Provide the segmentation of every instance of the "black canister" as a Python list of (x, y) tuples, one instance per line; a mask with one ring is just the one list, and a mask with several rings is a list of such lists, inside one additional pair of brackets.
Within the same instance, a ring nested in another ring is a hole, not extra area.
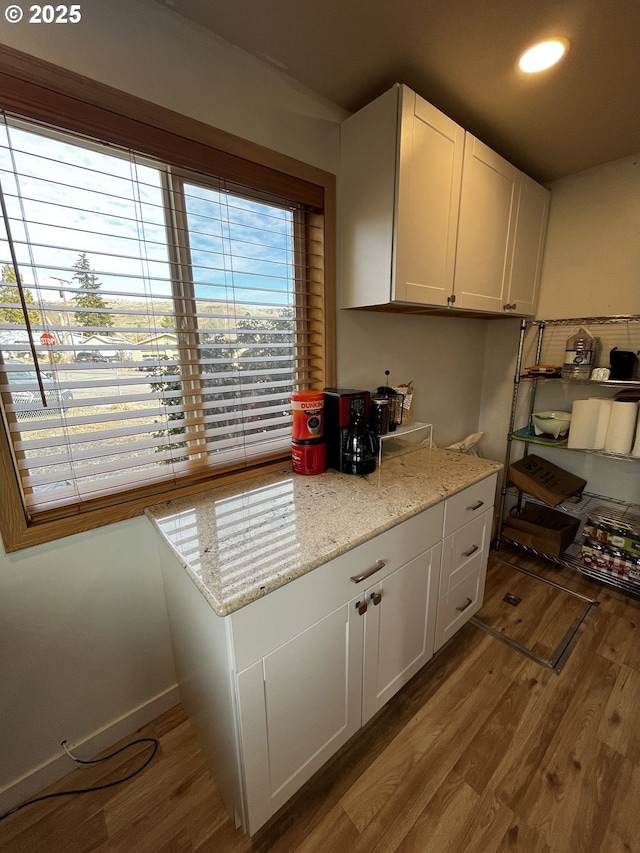
[(401, 425), (403, 418), (403, 413), (404, 395), (399, 393), (393, 388), (389, 386), (381, 386), (377, 388), (377, 398), (387, 398), (389, 405), (389, 424), (388, 429), (392, 432), (396, 430), (397, 426)]
[(610, 362), (611, 370), (609, 380), (621, 380), (625, 381), (632, 380), (638, 359), (636, 353), (632, 351), (624, 351), (620, 350), (615, 346), (610, 352)]
[(378, 436), (385, 435), (389, 432), (390, 414), (390, 403), (388, 397), (377, 396), (371, 397), (371, 406), (370, 423), (372, 431)]

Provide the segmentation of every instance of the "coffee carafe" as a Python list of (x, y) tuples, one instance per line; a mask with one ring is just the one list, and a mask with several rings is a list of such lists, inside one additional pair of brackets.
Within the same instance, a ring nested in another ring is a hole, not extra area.
[(378, 451), (378, 440), (371, 430), (366, 426), (363, 413), (359, 411), (354, 411), (351, 424), (346, 435), (343, 450), (343, 464), (342, 471), (346, 473), (360, 475), (372, 473), (376, 467), (376, 459)]

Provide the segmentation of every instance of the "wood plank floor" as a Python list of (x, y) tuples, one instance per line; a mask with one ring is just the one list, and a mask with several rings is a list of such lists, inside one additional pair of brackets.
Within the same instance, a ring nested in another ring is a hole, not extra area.
[(518, 570), (512, 562), (494, 560), (490, 571), (487, 575), (483, 606), (473, 621), (523, 650), (527, 651), (540, 662), (555, 667), (557, 661), (560, 669), (564, 661), (567, 646), (571, 647), (573, 637), (580, 634), (582, 622), (593, 605), (575, 592), (561, 589), (554, 583), (527, 570)]
[[(180, 705), (139, 732), (160, 738), (159, 754), (139, 776), (121, 785), (96, 793), (47, 800), (14, 813), (0, 823), (0, 847), (12, 853), (117, 853), (244, 853), (248, 851), (275, 851), (281, 853), (344, 853), (350, 851), (401, 853), (632, 853), (640, 852), (640, 681), (639, 602), (546, 564), (518, 557), (526, 566), (599, 600), (601, 605), (589, 613), (583, 634), (560, 674), (542, 668), (473, 625), (466, 626), (349, 744), (251, 840), (232, 827)], [(134, 756), (124, 755), (104, 765), (76, 770), (48, 791), (95, 785), (128, 773), (135, 764)]]

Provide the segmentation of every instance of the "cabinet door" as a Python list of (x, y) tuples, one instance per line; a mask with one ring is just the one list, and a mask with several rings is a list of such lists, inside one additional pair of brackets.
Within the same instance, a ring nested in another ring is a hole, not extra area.
[(550, 192), (525, 175), (520, 173), (519, 194), (512, 263), (508, 294), (506, 298), (507, 310), (517, 315), (531, 316), (535, 314), (547, 223), (550, 196)]
[(510, 272), (513, 248), (515, 214), (517, 199), (518, 170), (488, 147), (467, 133), (465, 143), (454, 288), (455, 307), (501, 313), (506, 302), (508, 278)]
[(399, 87), (395, 86), (342, 123), (341, 134), (340, 201), (340, 252), (342, 308), (350, 308), (388, 303), (390, 299), (393, 247), (392, 244), (395, 200), (399, 113)]
[(484, 513), (493, 506), (495, 496), (497, 480), (497, 474), (493, 474), (464, 489), (446, 500), (444, 511), (443, 535), (445, 538)]
[(456, 585), (465, 577), (475, 571), (476, 562), (478, 558), (488, 560), (489, 538), (491, 530), (492, 508), (456, 531), (444, 540), (439, 590), (440, 598)]
[(272, 815), (357, 731), (361, 724), (362, 646), (362, 618), (355, 607), (345, 604), (236, 676), (237, 695), (249, 834), (253, 834)]
[(464, 130), (441, 112), (403, 85), (402, 92), (396, 216), (394, 240), (395, 249), (392, 300), (445, 306), (452, 291), (464, 143)]
[(363, 679), (362, 722), (367, 722), (433, 655), (441, 545), (437, 545), (414, 559), (390, 575), (366, 593), (367, 609), (365, 620)]
[(439, 650), (443, 644), (455, 634), (480, 608), (483, 602), (487, 563), (486, 555), (484, 558), (476, 557), (477, 569), (468, 575), (441, 598), (438, 604), (437, 622), (435, 637), (435, 651)]

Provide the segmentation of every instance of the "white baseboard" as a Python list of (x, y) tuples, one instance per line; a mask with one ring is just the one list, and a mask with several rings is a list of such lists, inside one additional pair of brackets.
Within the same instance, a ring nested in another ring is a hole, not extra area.
[[(170, 688), (80, 741), (69, 743), (69, 748), (85, 757), (92, 757), (109, 748), (122, 739), (134, 734), (141, 726), (145, 725), (180, 702), (178, 686)], [(11, 782), (0, 791), (0, 816), (38, 795), (41, 791), (76, 768), (76, 766), (61, 748), (60, 753), (23, 776)]]

